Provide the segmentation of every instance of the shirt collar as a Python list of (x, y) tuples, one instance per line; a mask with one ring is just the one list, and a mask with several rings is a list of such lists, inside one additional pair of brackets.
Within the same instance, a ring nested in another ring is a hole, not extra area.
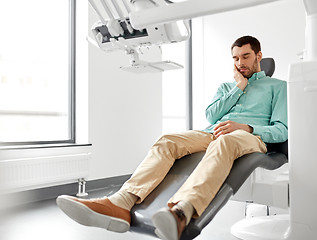
[(260, 71), (262, 72), (257, 72), (252, 75), (248, 80), (249, 82), (253, 82), (254, 81), (265, 77), (266, 75), (264, 71)]

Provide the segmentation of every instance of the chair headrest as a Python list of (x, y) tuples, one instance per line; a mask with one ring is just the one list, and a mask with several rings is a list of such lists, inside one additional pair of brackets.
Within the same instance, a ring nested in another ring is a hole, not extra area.
[(275, 70), (275, 62), (273, 58), (263, 58), (260, 63), (261, 69), (261, 70), (265, 72), (266, 75), (271, 77), (273, 74)]

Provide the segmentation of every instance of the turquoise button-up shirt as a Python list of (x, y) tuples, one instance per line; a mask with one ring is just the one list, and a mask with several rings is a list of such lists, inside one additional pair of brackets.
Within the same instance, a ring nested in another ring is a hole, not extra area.
[(215, 127), (218, 123), (230, 120), (240, 123), (250, 125), (253, 129), (253, 134), (261, 137), (263, 141), (267, 143), (282, 142), (288, 140), (287, 109), (287, 86), (285, 81), (280, 80), (266, 76), (264, 71), (253, 74), (251, 78), (249, 78), (247, 86), (243, 91), (236, 86), (236, 82), (221, 84), (212, 102), (206, 109), (206, 118), (212, 125), (203, 131), (213, 133)]

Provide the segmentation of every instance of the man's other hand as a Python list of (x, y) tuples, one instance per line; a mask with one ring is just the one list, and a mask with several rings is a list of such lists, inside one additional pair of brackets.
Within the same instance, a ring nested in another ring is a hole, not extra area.
[(217, 139), (219, 136), (227, 134), (239, 129), (245, 130), (246, 131), (250, 133), (254, 132), (253, 131), (253, 128), (250, 126), (246, 124), (242, 124), (229, 120), (218, 124), (214, 129), (215, 130), (213, 134)]

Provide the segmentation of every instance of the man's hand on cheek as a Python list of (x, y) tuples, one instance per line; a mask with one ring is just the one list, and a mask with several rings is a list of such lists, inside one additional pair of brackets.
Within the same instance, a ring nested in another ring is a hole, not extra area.
[(235, 64), (234, 66), (234, 71), (233, 69), (234, 74), (234, 78), (237, 83), (236, 86), (240, 88), (243, 91), (245, 88), (248, 82), (248, 79), (246, 78), (241, 74)]
[(253, 131), (252, 127), (246, 124), (242, 124), (229, 120), (218, 124), (214, 129), (215, 130), (213, 134), (217, 138), (222, 135), (224, 135), (232, 132), (236, 130), (241, 129), (246, 131), (250, 133)]

